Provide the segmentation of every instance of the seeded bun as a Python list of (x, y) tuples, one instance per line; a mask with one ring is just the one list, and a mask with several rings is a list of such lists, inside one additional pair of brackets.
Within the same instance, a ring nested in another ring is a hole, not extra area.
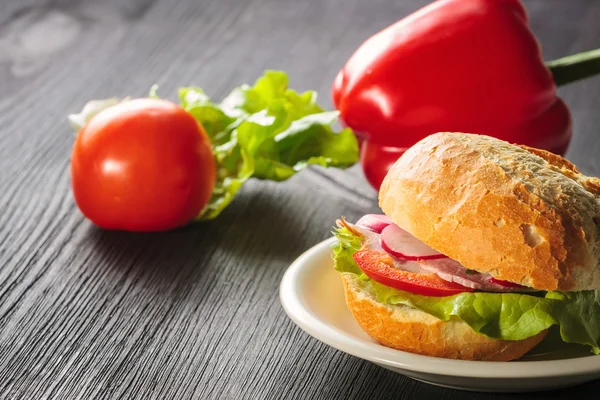
[(361, 288), (357, 283), (357, 276), (350, 273), (343, 273), (342, 278), (344, 285), (346, 302), (355, 319), (359, 325), (369, 336), (382, 345), (400, 350), (429, 356), (468, 360), (507, 361), (519, 358), (529, 351), (545, 337), (547, 331), (521, 341), (508, 341), (491, 339), (481, 334), (474, 332), (470, 326), (458, 319), (445, 322), (419, 310), (402, 305), (388, 305), (378, 302), (373, 295)]
[[(424, 139), (409, 149), (393, 166), (384, 180), (379, 195), (380, 207), (395, 223), (431, 247), (458, 261), (467, 268), (490, 274), (496, 278), (547, 291), (560, 290), (566, 291), (600, 289), (600, 179), (588, 177), (580, 173), (573, 164), (561, 157), (545, 151), (511, 144), (488, 136), (456, 133), (438, 133)], [(442, 329), (440, 325), (423, 318), (424, 324)], [(398, 316), (393, 323), (402, 325)], [(385, 309), (371, 306), (380, 313)], [(361, 301), (364, 307), (369, 303)]]

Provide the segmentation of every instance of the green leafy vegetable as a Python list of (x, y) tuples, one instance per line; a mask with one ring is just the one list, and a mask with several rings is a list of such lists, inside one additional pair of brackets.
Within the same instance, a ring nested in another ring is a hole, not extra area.
[(344, 168), (352, 165), (358, 160), (358, 145), (351, 130), (345, 129), (336, 134), (331, 127), (338, 116), (338, 112), (324, 112), (316, 103), (316, 93), (311, 91), (300, 93), (287, 88), (288, 80), (284, 72), (268, 71), (251, 86), (245, 85), (235, 89), (219, 104), (213, 103), (207, 95), (199, 88), (192, 87), (179, 89), (180, 104), (204, 126), (213, 144), (213, 149), (218, 165), (217, 183), (211, 201), (198, 218), (213, 219), (231, 202), (243, 183), (251, 177), (280, 181), (285, 180), (311, 164)]
[(340, 272), (349, 272), (360, 276), (362, 272), (354, 260), (353, 255), (355, 252), (360, 250), (362, 237), (354, 234), (344, 226), (341, 228), (334, 228), (333, 234), (339, 239), (332, 246), (335, 269)]
[[(215, 103), (199, 87), (186, 87), (179, 90), (180, 105), (192, 115), (205, 129), (210, 138), (217, 166), (217, 181), (211, 198), (208, 204), (196, 219), (214, 219), (231, 202), (246, 180), (252, 177), (266, 180), (283, 181), (310, 165), (344, 168), (351, 166), (358, 161), (358, 144), (350, 128), (335, 132), (331, 125), (337, 120), (338, 112), (325, 111), (316, 104), (317, 96), (314, 91), (299, 93), (288, 88), (288, 77), (283, 71), (267, 71), (252, 86), (244, 85), (235, 89), (219, 103)], [(112, 98), (88, 102), (81, 113), (69, 115), (69, 120), (75, 131), (81, 129), (89, 119), (104, 109), (129, 99)], [(155, 84), (150, 91), (150, 97), (158, 98)]]
[(595, 354), (600, 354), (600, 291), (556, 292), (548, 292), (544, 298), (529, 294), (507, 293), (467, 292), (447, 297), (434, 297), (418, 295), (388, 287), (366, 278), (351, 256), (359, 250), (361, 237), (355, 235), (346, 228), (340, 228), (333, 233), (340, 241), (333, 246), (334, 252), (335, 267), (339, 272), (357, 274), (360, 278), (359, 283), (362, 288), (376, 297), (379, 302), (392, 305), (399, 304), (406, 305), (420, 310), (445, 321), (455, 318), (463, 320), (475, 331), (495, 339), (520, 340), (533, 336), (553, 325), (559, 325), (562, 339), (566, 342), (582, 344), (590, 346)]
[(122, 100), (115, 98), (108, 98), (110, 99), (96, 100), (92, 100), (85, 104), (85, 105), (81, 112), (74, 114), (69, 114), (68, 119), (73, 129), (78, 132), (87, 122), (90, 119), (101, 111), (107, 108), (127, 100), (127, 98)]

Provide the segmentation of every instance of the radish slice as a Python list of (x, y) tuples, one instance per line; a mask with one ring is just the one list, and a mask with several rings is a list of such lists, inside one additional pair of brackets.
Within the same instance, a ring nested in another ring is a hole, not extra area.
[(376, 233), (381, 233), (384, 228), (392, 224), (391, 219), (385, 215), (371, 214), (367, 214), (358, 220), (358, 221), (355, 225), (362, 227)]
[(382, 248), (391, 255), (401, 259), (414, 261), (423, 260), (428, 260), (448, 257), (431, 248), (393, 223), (382, 230), (381, 240)]
[(492, 277), (488, 280), (491, 282), (507, 288), (525, 288), (524, 286), (508, 281), (496, 279)]

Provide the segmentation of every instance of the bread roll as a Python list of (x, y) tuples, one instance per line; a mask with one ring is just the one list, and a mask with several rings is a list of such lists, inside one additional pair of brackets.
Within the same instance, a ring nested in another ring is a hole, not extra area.
[[(458, 261), (467, 268), (490, 274), (496, 278), (547, 291), (560, 290), (566, 291), (600, 289), (600, 180), (582, 175), (573, 164), (561, 157), (545, 151), (511, 144), (491, 137), (470, 134), (438, 133), (424, 139), (409, 149), (392, 167), (382, 185), (379, 197), (381, 209), (398, 225), (431, 247)], [(433, 337), (444, 328), (423, 317), (424, 324), (433, 330), (431, 341), (436, 343), (441, 339)], [(395, 325), (403, 326), (399, 316), (393, 319)], [(449, 350), (453, 355), (460, 355), (456, 347)], [(477, 355), (479, 350), (463, 350)], [(368, 302), (360, 301), (361, 306), (367, 307)]]
[(349, 273), (342, 273), (346, 300), (347, 305), (360, 327), (374, 340), (385, 346), (409, 352), (436, 357), (470, 360), (507, 361), (519, 358), (530, 350), (545, 337), (546, 331), (524, 340), (516, 341), (494, 340), (473, 331), (471, 327), (461, 320), (443, 321), (419, 310), (403, 305), (387, 305), (380, 303), (368, 292), (362, 289), (357, 283), (357, 275)]

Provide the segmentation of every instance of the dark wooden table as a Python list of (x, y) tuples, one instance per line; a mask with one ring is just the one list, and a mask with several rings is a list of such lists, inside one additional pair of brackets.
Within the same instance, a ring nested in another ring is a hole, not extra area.
[[(286, 317), (278, 301), (278, 283), (287, 266), (303, 251), (329, 236), (333, 221), (342, 214), (352, 218), (377, 210), (375, 193), (366, 183), (357, 166), (345, 172), (311, 169), (282, 184), (250, 181), (229, 209), (217, 220), (162, 234), (134, 234), (100, 231), (83, 218), (73, 203), (68, 172), (73, 133), (64, 118), (91, 98), (145, 94), (152, 83), (159, 83), (162, 96), (174, 98), (178, 86), (196, 84), (218, 98), (242, 82), (251, 82), (266, 68), (282, 69), (290, 73), (292, 88), (319, 90), (322, 105), (330, 108), (329, 89), (334, 75), (357, 46), (371, 34), (425, 4), (428, 0), (217, 0), (211, 1), (127, 0), (2, 0), (0, 6), (0, 399), (158, 399), (405, 398), (469, 398), (478, 399), (576, 397), (598, 396), (600, 381), (552, 394), (513, 396), (470, 393), (438, 388), (411, 380), (332, 349), (305, 334)], [(600, 46), (600, 0), (530, 0), (525, 2), (547, 59)], [(569, 86), (560, 92), (572, 110), (576, 132), (568, 155), (585, 173), (600, 174), (600, 78)]]

